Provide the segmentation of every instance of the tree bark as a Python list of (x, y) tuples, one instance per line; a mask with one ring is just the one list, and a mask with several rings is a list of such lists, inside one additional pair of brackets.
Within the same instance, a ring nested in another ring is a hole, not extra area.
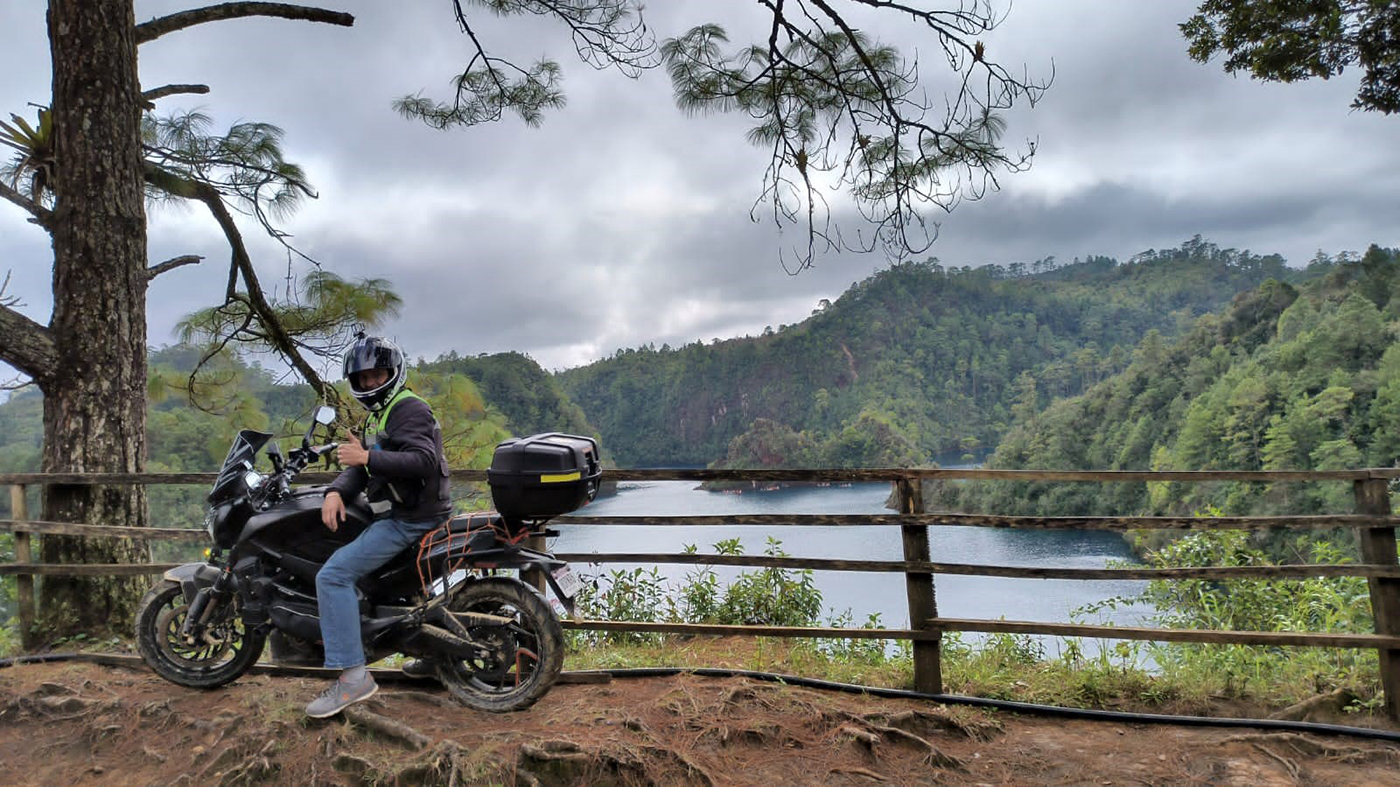
[[(146, 312), (147, 256), (139, 118), (141, 95), (137, 70), (137, 40), (133, 0), (50, 0), (48, 17), (52, 70), (56, 170), (53, 233), (54, 262), (52, 336), (57, 364), (43, 379), (45, 437), (42, 463), (44, 472), (142, 472), (145, 467)], [(41, 596), (41, 622), (55, 634), (128, 629), (142, 580), (106, 577), (46, 577)], [(147, 517), (146, 494), (140, 486), (49, 485), (44, 494), (45, 519), (107, 525), (145, 526)], [(41, 553), (43, 562), (116, 563), (146, 560), (145, 545), (138, 541), (44, 536)]]

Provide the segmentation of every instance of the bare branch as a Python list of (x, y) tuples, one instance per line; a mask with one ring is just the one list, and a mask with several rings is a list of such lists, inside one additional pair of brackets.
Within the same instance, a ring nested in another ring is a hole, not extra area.
[(4, 342), (0, 342), (0, 359), (36, 381), (42, 381), (48, 378), (57, 366), (58, 356), (50, 330), (5, 305), (0, 305), (0, 334), (6, 337)]
[(33, 378), (27, 378), (23, 376), (19, 376), (6, 381), (0, 382), (0, 390), (11, 392), (18, 391), (37, 384)]
[(147, 279), (148, 281), (161, 274), (185, 265), (196, 264), (202, 261), (203, 257), (196, 255), (183, 255), (152, 266), (147, 269)]
[(182, 94), (206, 94), (210, 92), (210, 88), (206, 85), (196, 84), (171, 84), (145, 91), (141, 95), (141, 99), (147, 109), (154, 109), (154, 101), (171, 95)]
[(13, 308), (22, 305), (20, 299), (16, 296), (6, 296), (5, 293), (9, 286), (12, 272), (8, 270), (2, 283), (0, 281), (0, 306)]
[(0, 196), (27, 211), (32, 215), (30, 222), (52, 232), (53, 215), (52, 211), (35, 202), (4, 183), (0, 183)]
[(317, 22), (352, 27), (355, 18), (351, 14), (312, 7), (266, 2), (232, 2), (176, 13), (136, 25), (137, 44), (148, 42), (166, 34), (203, 23), (256, 16), (274, 17), (292, 20)]

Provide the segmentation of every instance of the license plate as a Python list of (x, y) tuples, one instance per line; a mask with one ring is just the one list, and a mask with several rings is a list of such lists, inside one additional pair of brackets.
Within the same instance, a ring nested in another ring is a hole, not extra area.
[(569, 566), (565, 565), (553, 571), (552, 574), (559, 589), (566, 598), (572, 599), (582, 587), (582, 582)]

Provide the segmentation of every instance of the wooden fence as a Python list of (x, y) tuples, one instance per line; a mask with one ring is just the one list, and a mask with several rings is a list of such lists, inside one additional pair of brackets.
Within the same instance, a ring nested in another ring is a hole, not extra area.
[[(1400, 721), (1400, 579), (1395, 530), (1400, 518), (1392, 515), (1387, 486), (1400, 469), (1333, 471), (1235, 471), (1169, 472), (897, 469), (893, 470), (608, 470), (605, 481), (659, 480), (773, 482), (892, 482), (899, 513), (878, 515), (775, 515), (560, 517), (551, 523), (569, 527), (601, 524), (651, 527), (739, 525), (900, 527), (903, 547), (903, 561), (821, 559), (765, 556), (658, 553), (557, 553), (571, 562), (712, 565), (841, 571), (904, 573), (910, 624), (908, 629), (882, 629), (693, 624), (629, 621), (565, 620), (565, 628), (608, 631), (819, 638), (865, 638), (912, 640), (916, 690), (938, 693), (942, 690), (940, 643), (943, 631), (1027, 634), (1223, 644), (1377, 649), (1386, 715)], [(1189, 630), (941, 617), (937, 608), (934, 578), (936, 574), (1055, 579), (1262, 579), (1355, 576), (1367, 578), (1375, 621), (1374, 634)], [(927, 528), (941, 526), (1086, 530), (1177, 529), (1356, 528), (1363, 562), (1343, 565), (1306, 564), (1207, 568), (1133, 568), (1097, 569), (959, 564), (932, 561)], [(922, 481), (926, 479), (1079, 482), (1351, 482), (1356, 500), (1354, 513), (1316, 516), (1235, 517), (1039, 517), (922, 513)], [(205, 544), (208, 538), (202, 530), (115, 527), (30, 520), (27, 509), (26, 486), (48, 484), (211, 484), (215, 474), (0, 474), (0, 485), (10, 484), (12, 518), (0, 521), (0, 530), (15, 533), (15, 563), (0, 566), (0, 575), (17, 575), (18, 612), (23, 636), (28, 637), (35, 616), (33, 577), (47, 575), (145, 575), (161, 573), (174, 564), (59, 565), (33, 562), (30, 534), (133, 538)], [(452, 475), (455, 481), (484, 481), (485, 471), (456, 471)], [(333, 476), (325, 473), (303, 473), (302, 483), (324, 483)]]

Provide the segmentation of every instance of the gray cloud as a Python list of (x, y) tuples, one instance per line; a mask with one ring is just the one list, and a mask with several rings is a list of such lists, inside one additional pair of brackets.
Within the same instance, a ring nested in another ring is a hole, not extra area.
[[(441, 98), (470, 49), (442, 4), (328, 3), (357, 14), (351, 30), (270, 20), (240, 20), (172, 34), (142, 48), (143, 83), (207, 81), (212, 95), (163, 100), (162, 109), (205, 107), (221, 126), (249, 118), (282, 125), (289, 156), (306, 166), (321, 195), (287, 223), (297, 245), (345, 277), (388, 276), (405, 300), (404, 313), (385, 328), (415, 355), (520, 350), (552, 368), (582, 363), (626, 346), (710, 340), (801, 321), (815, 305), (886, 264), (878, 255), (836, 254), (820, 257), (813, 269), (791, 278), (779, 264), (779, 253), (801, 243), (801, 232), (748, 218), (766, 158), (744, 143), (742, 117), (687, 118), (675, 109), (664, 73), (650, 72), (636, 82), (574, 62), (565, 33), (539, 20), (482, 19), (482, 38), (502, 53), (527, 59), (548, 51), (565, 65), (569, 104), (533, 130), (514, 120), (458, 132), (436, 132), (402, 120), (389, 109), (393, 98), (420, 90)], [(1190, 0), (1137, 3), (1081, 0), (1057, 3), (1018, 3), (986, 43), (990, 56), (1039, 77), (1055, 72), (1055, 84), (1039, 105), (1010, 112), (1007, 143), (1034, 139), (1039, 151), (1030, 172), (1002, 177), (1003, 189), (944, 216), (932, 254), (951, 266), (1105, 254), (1123, 259), (1143, 249), (1171, 247), (1198, 232), (1216, 243), (1306, 262), (1315, 250), (1361, 249), (1371, 242), (1400, 246), (1394, 215), (1400, 188), (1400, 120), (1348, 112), (1354, 78), (1284, 86), (1256, 84), (1189, 61), (1176, 26), (1194, 10)], [(164, 275), (152, 286), (149, 318), (152, 343), (168, 342), (178, 317), (219, 297), (228, 256), (211, 222), (197, 211), (160, 211), (152, 216), (152, 260), (188, 253), (204, 254), (205, 264)], [(48, 94), (42, 3), (0, 4), (0, 28), (9, 32), (0, 51), (0, 110), (17, 111)], [(14, 270), (11, 288), (36, 320), (48, 318), (48, 240), (7, 205), (0, 205), (0, 267)], [(675, 1), (648, 10), (648, 21), (664, 36), (722, 13), (736, 40), (756, 33), (757, 5)], [(935, 43), (885, 15), (860, 15), (860, 26), (917, 52), (934, 94), (945, 88)], [(260, 239), (254, 246), (264, 279), (277, 283), (290, 271), (285, 251)], [(138, 2), (138, 19), (159, 16), (189, 3)]]

